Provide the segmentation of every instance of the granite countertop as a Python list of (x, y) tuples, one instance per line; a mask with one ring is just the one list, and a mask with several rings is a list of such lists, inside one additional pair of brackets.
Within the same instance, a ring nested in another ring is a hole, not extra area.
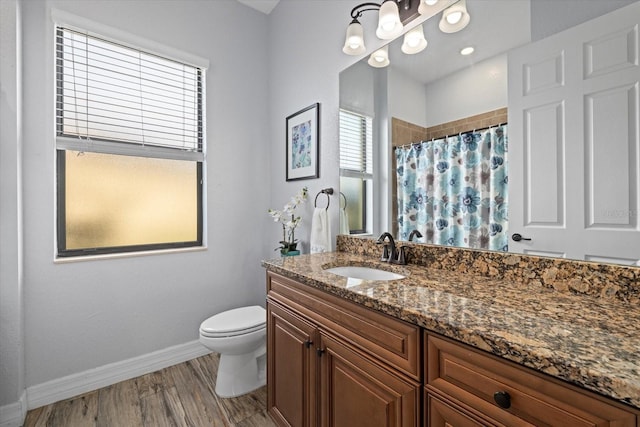
[[(333, 252), (267, 260), (262, 263), (267, 269), (309, 285), (460, 341), (502, 357), (636, 407), (640, 409), (640, 311), (637, 306), (617, 300), (610, 300), (558, 292), (554, 289), (415, 265), (399, 266), (381, 262), (372, 257), (341, 252)], [(324, 271), (325, 268), (345, 265), (363, 265), (396, 272), (405, 275), (404, 279), (389, 281), (362, 281), (358, 284), (346, 278)]]

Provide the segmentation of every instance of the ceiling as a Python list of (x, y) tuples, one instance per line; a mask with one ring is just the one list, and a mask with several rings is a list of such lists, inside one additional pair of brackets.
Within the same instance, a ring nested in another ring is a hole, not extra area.
[(239, 0), (237, 1), (259, 11), (268, 15), (276, 6), (279, 2), (279, 0)]
[[(428, 44), (425, 50), (415, 55), (407, 55), (401, 52), (402, 36), (390, 44), (389, 55), (392, 67), (398, 68), (418, 81), (425, 83), (436, 80), (454, 72), (529, 42), (531, 38), (530, 23), (530, 0), (466, 0), (467, 9), (471, 17), (469, 25), (460, 32), (451, 34), (442, 33), (437, 27), (442, 14), (432, 17), (423, 24), (424, 31)], [(463, 56), (458, 53), (465, 46), (473, 46), (476, 50), (471, 56)]]

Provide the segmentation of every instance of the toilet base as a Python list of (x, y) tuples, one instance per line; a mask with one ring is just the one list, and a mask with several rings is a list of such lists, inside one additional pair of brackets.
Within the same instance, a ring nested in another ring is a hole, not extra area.
[(258, 389), (266, 384), (266, 356), (265, 347), (263, 346), (258, 351), (240, 355), (221, 354), (216, 382), (215, 392), (219, 397), (226, 398), (236, 397)]

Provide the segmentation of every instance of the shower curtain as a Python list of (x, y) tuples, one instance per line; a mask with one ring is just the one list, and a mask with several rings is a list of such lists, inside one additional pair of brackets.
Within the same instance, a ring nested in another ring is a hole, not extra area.
[(507, 154), (508, 150), (507, 125), (430, 141), (424, 141), (407, 146), (396, 148), (397, 204), (399, 239), (406, 240), (413, 229), (417, 229), (424, 236), (421, 242), (460, 247), (508, 251), (507, 224), (508, 191)]

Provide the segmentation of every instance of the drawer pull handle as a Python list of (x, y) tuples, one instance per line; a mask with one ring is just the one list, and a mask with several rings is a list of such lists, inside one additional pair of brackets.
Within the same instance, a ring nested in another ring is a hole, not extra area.
[(497, 405), (501, 407), (502, 408), (506, 409), (510, 408), (511, 404), (511, 398), (508, 392), (504, 391), (499, 391), (495, 393), (494, 394), (494, 399)]

